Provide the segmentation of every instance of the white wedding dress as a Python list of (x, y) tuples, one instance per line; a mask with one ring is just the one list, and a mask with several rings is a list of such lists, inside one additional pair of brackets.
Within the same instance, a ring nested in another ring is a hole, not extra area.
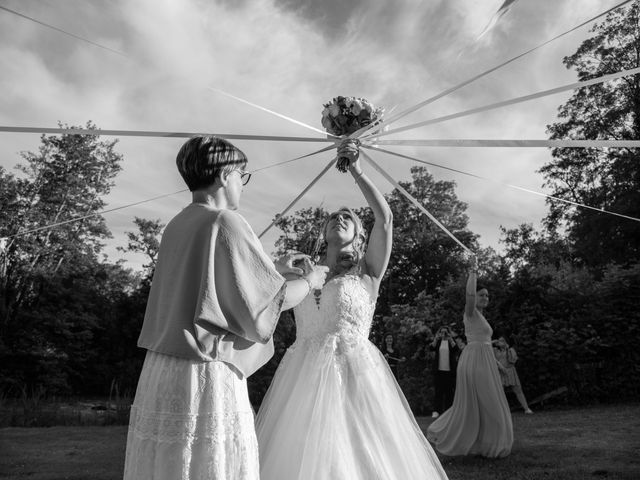
[(256, 424), (260, 454), (260, 472), (262, 480), (380, 480), (447, 479), (446, 475), (436, 455), (420, 430), (400, 389), (382, 354), (368, 339), (375, 303), (357, 273), (357, 268), (328, 281), (317, 297), (312, 293), (295, 309), (297, 340), (287, 351), (280, 364), (258, 414)]

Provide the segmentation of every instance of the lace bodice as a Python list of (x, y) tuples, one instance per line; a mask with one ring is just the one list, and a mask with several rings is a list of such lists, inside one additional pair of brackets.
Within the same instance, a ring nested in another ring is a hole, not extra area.
[(465, 329), (465, 335), (468, 342), (476, 341), (481, 342), (491, 342), (491, 338), (493, 333), (491, 326), (479, 310), (475, 309), (472, 317), (467, 317), (466, 312), (463, 316), (463, 320)]
[(316, 296), (313, 291), (294, 309), (297, 331), (297, 341), (315, 338), (320, 339), (328, 336), (335, 335), (346, 340), (361, 338), (367, 339), (369, 334), (375, 306), (375, 299), (371, 298), (367, 289), (358, 275), (352, 271), (345, 274), (334, 277), (325, 284), (321, 291), (318, 304), (316, 300)]

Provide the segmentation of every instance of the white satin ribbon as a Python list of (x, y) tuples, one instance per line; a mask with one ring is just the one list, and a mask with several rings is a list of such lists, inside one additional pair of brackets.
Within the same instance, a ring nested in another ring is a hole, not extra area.
[(388, 145), (401, 146), (449, 147), (496, 147), (519, 148), (537, 148), (541, 147), (554, 148), (640, 148), (640, 140), (527, 140), (491, 139), (423, 139), (421, 140), (391, 140), (367, 141), (363, 141), (364, 146)]
[(436, 218), (416, 199), (394, 179), (383, 169), (365, 152), (361, 150), (361, 153), (365, 160), (369, 163), (397, 189), (423, 213), (437, 225), (442, 230), (459, 245), (462, 249), (470, 254), (474, 253), (459, 240)]
[(392, 134), (442, 122), (483, 112), (536, 99), (566, 91), (601, 83), (622, 77), (640, 73), (640, 67), (632, 69), (626, 70), (603, 76), (585, 81), (577, 82), (531, 94), (471, 109), (457, 113), (439, 117), (371, 135), (367, 140), (370, 138), (380, 138)]
[(43, 230), (48, 229), (89, 218), (96, 216), (105, 214), (142, 204), (156, 200), (188, 191), (188, 189), (184, 189), (182, 190), (157, 196), (147, 199), (132, 203), (82, 216), (74, 217), (74, 218), (24, 231), (16, 233), (3, 238), (8, 239), (37, 232)]
[(269, 165), (250, 171), (250, 173), (255, 173), (261, 171), (279, 166), (286, 164), (305, 158), (336, 148), (335, 144), (324, 148), (308, 154), (304, 155), (288, 160), (276, 163)]
[(474, 76), (442, 92), (423, 101), (412, 107), (406, 109), (397, 114), (386, 121), (387, 125), (393, 123), (409, 114), (414, 112), (431, 103), (470, 84), (483, 77), (499, 69), (528, 54), (533, 52), (550, 43), (592, 22), (593, 21), (606, 15), (612, 11), (634, 0), (626, 0), (609, 9), (554, 37), (537, 46), (522, 53), (481, 73)]
[(371, 146), (366, 147), (367, 148), (391, 155), (407, 159), (420, 163), (450, 171), (491, 182), (515, 189), (547, 198), (551, 200), (566, 203), (575, 206), (627, 219), (640, 222), (640, 218), (633, 217), (614, 212), (565, 199), (557, 197), (540, 192), (515, 185), (499, 181), (492, 178), (486, 177), (437, 164), (414, 157)]
[(270, 114), (295, 124), (303, 127), (320, 133), (324, 135), (328, 135), (334, 139), (338, 139), (339, 137), (330, 134), (325, 131), (309, 125), (284, 115), (241, 98), (221, 90), (217, 88), (211, 87), (206, 87), (210, 90), (218, 93), (253, 107)]
[(274, 219), (260, 234), (257, 238), (262, 238), (266, 233), (277, 221), (281, 217), (287, 213), (311, 188), (332, 166), (336, 163), (337, 159), (333, 158), (323, 169), (312, 181), (283, 211), (276, 215)]
[(74, 34), (54, 26), (18, 12), (3, 6), (0, 6), (0, 9), (33, 22), (54, 30), (66, 35), (70, 36), (76, 39), (100, 48), (106, 50), (124, 57), (129, 58), (126, 54), (123, 53), (111, 48), (92, 41), (83, 37)]
[(117, 136), (147, 137), (180, 138), (190, 138), (196, 136), (205, 136), (209, 135), (227, 139), (253, 140), (264, 141), (282, 141), (305, 142), (333, 142), (333, 140), (325, 138), (284, 136), (272, 136), (252, 135), (200, 132), (172, 132), (150, 131), (124, 130), (113, 130), (68, 128), (26, 127), (0, 126), (0, 132), (25, 133), (64, 134), (94, 135)]

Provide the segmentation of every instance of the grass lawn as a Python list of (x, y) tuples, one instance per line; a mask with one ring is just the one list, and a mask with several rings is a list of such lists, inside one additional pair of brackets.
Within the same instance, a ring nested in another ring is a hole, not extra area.
[[(450, 480), (498, 480), (502, 479), (519, 480), (550, 479), (558, 480), (613, 479), (640, 480), (640, 405), (614, 405), (582, 408), (539, 411), (530, 417), (519, 413), (514, 414), (515, 441), (512, 454), (505, 459), (491, 460), (474, 457), (440, 457)], [(122, 479), (126, 434), (126, 427), (98, 427), (0, 428), (0, 478), (10, 480), (82, 480)], [(431, 423), (431, 418), (418, 418), (423, 431)]]

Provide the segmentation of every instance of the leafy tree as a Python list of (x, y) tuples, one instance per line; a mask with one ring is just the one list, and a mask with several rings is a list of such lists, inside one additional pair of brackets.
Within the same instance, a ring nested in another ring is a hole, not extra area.
[(323, 207), (317, 207), (298, 210), (292, 216), (282, 216), (278, 217), (275, 225), (284, 233), (277, 239), (275, 244), (279, 255), (292, 251), (297, 251), (312, 255), (318, 244), (321, 233), (321, 229), (329, 213)]
[[(544, 174), (547, 186), (551, 187), (555, 196), (637, 218), (640, 217), (640, 155), (637, 149), (589, 149), (557, 148), (552, 151), (553, 159), (539, 170)], [(587, 139), (640, 139), (640, 75), (635, 75), (579, 89), (559, 110), (559, 121), (549, 126), (548, 131), (552, 139), (582, 138)], [(585, 209), (577, 209), (564, 203), (550, 201), (550, 211), (546, 222), (551, 230), (566, 225), (569, 239), (578, 257), (591, 266), (602, 266), (609, 262), (632, 263), (640, 258), (640, 223)], [(586, 80), (627, 69), (640, 67), (640, 3), (636, 1), (626, 8), (618, 9), (610, 13), (603, 22), (595, 25), (592, 30), (595, 35), (583, 42), (574, 54), (565, 58), (564, 63), (567, 67), (575, 69), (580, 80)]]
[(510, 229), (501, 228), (502, 237), (501, 242), (506, 247), (503, 257), (508, 266), (515, 271), (542, 264), (552, 264), (557, 266), (563, 261), (572, 260), (572, 253), (570, 244), (556, 232), (539, 232), (534, 229), (532, 224), (523, 224), (516, 228)]
[[(383, 304), (383, 312), (388, 311), (388, 305), (411, 302), (421, 291), (433, 291), (445, 282), (448, 277), (457, 275), (465, 269), (466, 262), (464, 253), (458, 245), (427, 218), (398, 191), (394, 190), (389, 196), (388, 201), (394, 216), (394, 244), (388, 271), (381, 287), (380, 300)], [(466, 204), (458, 199), (455, 193), (455, 181), (436, 181), (425, 167), (411, 167), (412, 181), (399, 183), (464, 244), (473, 251), (478, 251), (477, 236), (468, 229), (468, 218), (466, 214)]]
[(127, 232), (128, 243), (126, 247), (118, 247), (117, 251), (140, 253), (144, 254), (148, 259), (148, 263), (143, 265), (146, 280), (150, 281), (154, 273), (159, 252), (161, 235), (165, 225), (161, 223), (160, 219), (150, 220), (138, 217), (134, 217), (134, 223), (138, 228), (138, 232)]
[[(105, 205), (102, 197), (110, 192), (115, 177), (120, 170), (121, 155), (114, 150), (117, 140), (101, 141), (97, 135), (41, 136), (41, 145), (37, 153), (27, 152), (21, 154), (24, 162), (16, 167), (19, 174), (13, 175), (1, 170), (2, 182), (0, 189), (0, 236), (6, 239), (0, 258), (2, 267), (0, 271), (0, 339), (0, 360), (3, 370), (8, 369), (39, 370), (45, 373), (56, 369), (47, 366), (52, 360), (62, 361), (69, 357), (66, 351), (89, 339), (86, 334), (93, 320), (77, 309), (101, 308), (100, 303), (82, 306), (76, 305), (65, 315), (63, 305), (65, 296), (61, 292), (76, 289), (80, 278), (95, 271), (103, 240), (110, 237), (105, 221), (98, 213)], [(78, 300), (82, 301), (81, 294), (85, 289), (76, 290)], [(92, 129), (97, 128), (89, 121), (85, 127)], [(45, 228), (54, 223), (60, 224), (53, 228)], [(59, 297), (50, 293), (59, 292)], [(56, 302), (61, 304), (57, 311)]]
[[(31, 301), (36, 290), (35, 279), (53, 276), (63, 264), (81, 256), (95, 257), (102, 247), (102, 240), (111, 237), (103, 218), (96, 214), (106, 205), (101, 197), (109, 193), (115, 176), (120, 170), (121, 155), (114, 151), (117, 140), (102, 142), (94, 135), (64, 135), (43, 137), (38, 153), (27, 152), (22, 154), (25, 164), (19, 164), (17, 168), (24, 176), (11, 178), (15, 183), (14, 194), (8, 209), (12, 214), (10, 219), (0, 227), (0, 235), (9, 238), (5, 252), (4, 284), (13, 286), (11, 290), (3, 291), (4, 315), (0, 320), (3, 328), (14, 318), (23, 303)], [(94, 215), (79, 221), (74, 221), (51, 228), (38, 229), (51, 224), (72, 220), (76, 217)], [(88, 122), (87, 129), (97, 128), (92, 123)]]
[(133, 398), (146, 352), (136, 345), (142, 327), (150, 285), (149, 281), (140, 281), (139, 274), (123, 269), (118, 265), (103, 265), (105, 273), (104, 280), (95, 286), (108, 299), (107, 308), (101, 313), (99, 326), (94, 332), (91, 348), (97, 352), (96, 358), (92, 364), (94, 373), (86, 376), (88, 387), (94, 392), (108, 393), (111, 384), (117, 385), (119, 392), (128, 397)]

